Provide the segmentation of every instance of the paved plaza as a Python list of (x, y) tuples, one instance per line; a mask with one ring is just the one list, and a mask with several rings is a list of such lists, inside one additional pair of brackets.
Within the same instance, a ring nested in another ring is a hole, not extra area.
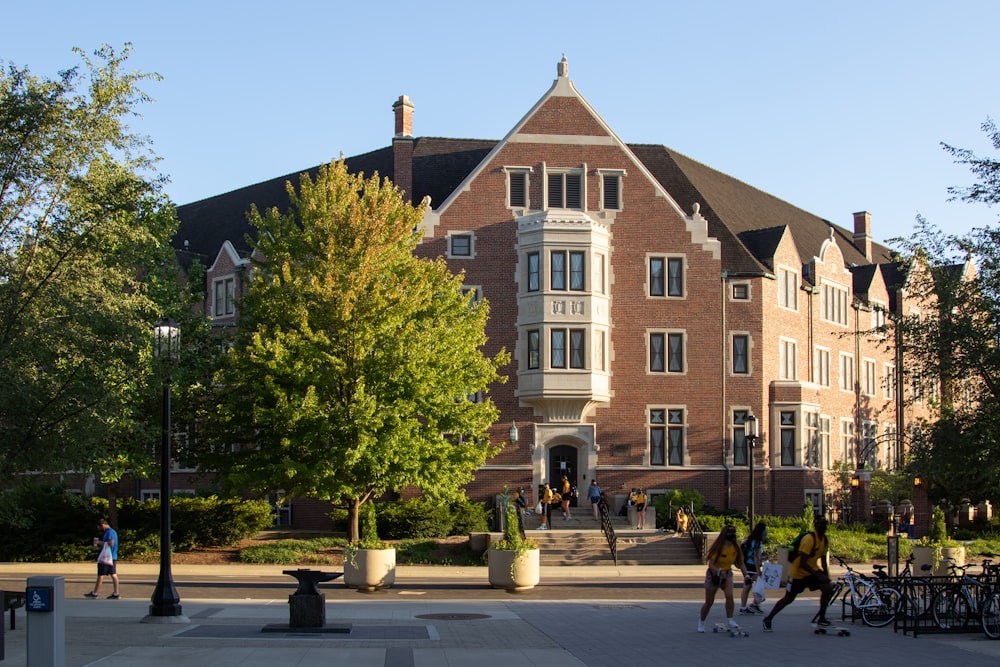
[[(520, 595), (489, 589), (484, 568), (400, 567), (394, 589), (365, 595), (335, 582), (320, 587), (327, 592), (327, 633), (290, 632), (277, 627), (288, 623), (287, 595), (295, 589), (293, 579), (280, 577), (280, 566), (174, 568), (187, 624), (143, 624), (156, 567), (122, 565), (122, 600), (84, 600), (81, 595), (92, 584), (91, 564), (49, 566), (0, 564), (0, 587), (8, 588), (31, 573), (66, 577), (66, 667), (136, 667), (168, 665), (290, 667), (349, 665), (356, 667), (547, 667), (746, 664), (753, 665), (796, 665), (828, 655), (830, 662), (904, 664), (916, 667), (960, 664), (964, 667), (994, 666), (1000, 663), (1000, 644), (978, 634), (909, 636), (854, 623), (849, 637), (815, 636), (810, 625), (817, 599), (802, 598), (774, 619), (774, 633), (763, 633), (758, 617), (739, 617), (751, 634), (747, 638), (711, 633), (712, 622), (725, 620), (721, 597), (709, 616), (709, 633), (696, 633), (702, 567), (581, 567), (543, 568), (541, 586)], [(27, 613), (18, 612), (16, 631), (5, 628), (6, 667), (26, 666)]]

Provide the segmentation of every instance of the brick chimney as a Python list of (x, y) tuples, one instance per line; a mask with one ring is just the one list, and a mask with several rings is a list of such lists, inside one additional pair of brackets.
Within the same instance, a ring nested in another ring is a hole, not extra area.
[(407, 195), (412, 202), (413, 157), (414, 141), (412, 134), (412, 118), (414, 106), (406, 95), (401, 95), (392, 107), (395, 115), (395, 134), (392, 142), (393, 152), (393, 183)]
[(871, 226), (871, 214), (866, 211), (862, 211), (853, 213), (854, 225), (853, 242), (857, 249), (862, 252), (867, 259), (871, 261), (873, 257)]

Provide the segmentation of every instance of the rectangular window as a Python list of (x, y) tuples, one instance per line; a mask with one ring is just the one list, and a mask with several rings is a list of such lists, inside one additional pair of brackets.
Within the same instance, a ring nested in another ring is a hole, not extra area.
[(665, 296), (665, 258), (661, 257), (651, 257), (649, 260), (649, 292), (650, 296)]
[(896, 397), (896, 377), (895, 366), (891, 364), (884, 364), (884, 377), (883, 381), (884, 395), (885, 399), (890, 400), (894, 400)]
[(605, 331), (599, 330), (594, 333), (593, 366), (594, 370), (602, 371), (606, 371), (605, 360)]
[(825, 469), (830, 467), (831, 463), (830, 455), (831, 433), (831, 419), (827, 416), (821, 416), (819, 423), (820, 453), (821, 461), (821, 466)]
[(747, 442), (745, 431), (745, 424), (748, 411), (744, 410), (734, 410), (732, 430), (733, 462), (733, 466), (749, 466)]
[(578, 173), (549, 173), (548, 178), (548, 208), (582, 209), (583, 175)]
[(750, 366), (749, 361), (749, 343), (750, 337), (746, 334), (735, 334), (732, 338), (732, 372), (735, 374), (748, 374)]
[(540, 366), (540, 332), (537, 330), (528, 331), (528, 369), (538, 369)]
[(553, 290), (566, 290), (566, 251), (553, 251), (550, 255), (550, 288)]
[(825, 282), (822, 286), (822, 319), (826, 321), (846, 326), (848, 323), (848, 314), (849, 300), (847, 288)]
[(602, 254), (595, 254), (594, 259), (594, 284), (591, 289), (601, 294), (606, 294), (605, 277), (605, 256)]
[(865, 461), (857, 463), (862, 463), (870, 469), (879, 469), (879, 464), (877, 447), (873, 444), (877, 437), (878, 427), (876, 423), (866, 421), (861, 423), (861, 437), (860, 450), (865, 457)]
[(663, 409), (652, 409), (649, 413), (650, 462), (651, 465), (662, 466), (666, 465), (666, 428), (665, 419), (666, 411)]
[(778, 271), (779, 279), (779, 305), (792, 310), (797, 310), (798, 274), (792, 270), (782, 269)]
[(849, 391), (853, 392), (855, 387), (854, 368), (854, 359), (853, 355), (842, 353), (840, 355), (840, 389), (843, 391)]
[(797, 379), (797, 345), (796, 341), (786, 339), (782, 339), (779, 344), (780, 345), (779, 352), (781, 371), (781, 379), (792, 380)]
[(540, 257), (538, 252), (532, 252), (527, 254), (527, 291), (532, 292), (539, 291), (540, 287)]
[(875, 396), (877, 392), (877, 386), (878, 382), (877, 373), (877, 366), (875, 360), (865, 358), (863, 361), (864, 393), (869, 396)]
[(514, 208), (525, 208), (528, 206), (527, 191), (528, 173), (525, 171), (508, 171), (508, 177), (509, 199), (509, 207)]
[(733, 300), (749, 300), (749, 285), (745, 283), (735, 283), (732, 287), (732, 296)]
[(813, 363), (813, 372), (812, 383), (826, 387), (830, 387), (830, 354), (829, 350), (822, 348), (814, 348)]
[(585, 252), (574, 251), (569, 253), (570, 267), (569, 265), (570, 275), (570, 290), (577, 291), (585, 291)]
[(450, 254), (454, 257), (471, 257), (472, 253), (472, 236), (469, 234), (454, 234), (449, 237), (450, 243)]
[(683, 266), (683, 258), (668, 258), (667, 263), (667, 296), (680, 297), (684, 295)]
[(576, 369), (585, 369), (585, 330), (581, 329), (569, 329), (570, 353), (570, 367)]
[(685, 372), (685, 335), (681, 333), (657, 333), (649, 333), (649, 372), (660, 372), (681, 373)]
[(885, 305), (877, 303), (873, 303), (871, 313), (871, 326), (873, 334), (879, 338), (885, 338), (887, 331), (887, 309)]
[(214, 281), (214, 316), (218, 317), (234, 314), (235, 309), (234, 300), (234, 289), (235, 283), (234, 278), (226, 278)]
[(804, 412), (805, 448), (804, 455), (805, 465), (811, 467), (821, 467), (821, 456), (819, 432), (819, 417), (818, 413), (810, 412)]
[(796, 420), (794, 411), (782, 411), (779, 414), (780, 419), (779, 426), (781, 466), (791, 466), (795, 465), (796, 435)]
[(683, 465), (685, 444), (684, 431), (685, 431), (684, 410), (680, 409), (667, 409), (668, 427), (668, 457), (669, 465), (674, 466), (679, 466)]
[(602, 178), (602, 208), (605, 210), (621, 210), (621, 201), (620, 194), (621, 176), (618, 174), (604, 174)]
[(553, 329), (550, 333), (550, 367), (555, 368), (566, 368), (566, 331), (561, 329)]
[(853, 420), (842, 419), (840, 432), (841, 442), (841, 460), (846, 463), (850, 464), (854, 464), (854, 438), (855, 428)]

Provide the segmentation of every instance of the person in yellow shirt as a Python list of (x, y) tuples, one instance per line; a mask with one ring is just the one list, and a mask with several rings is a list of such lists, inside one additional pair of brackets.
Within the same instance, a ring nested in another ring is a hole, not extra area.
[(637, 521), (637, 529), (644, 529), (645, 512), (647, 501), (647, 496), (641, 488), (638, 489), (635, 497), (636, 501)]
[(550, 508), (553, 501), (554, 494), (549, 484), (545, 483), (542, 495), (541, 504), (542, 506), (540, 530), (547, 530), (549, 527)]
[(747, 572), (742, 553), (737, 542), (735, 526), (726, 525), (709, 549), (707, 555), (707, 570), (705, 580), (705, 601), (701, 608), (697, 632), (706, 632), (704, 624), (719, 589), (723, 590), (725, 597), (725, 608), (728, 627), (739, 627), (733, 618), (734, 605), (732, 568), (735, 563), (746, 578)]
[(814, 531), (804, 535), (800, 541), (797, 555), (792, 562), (789, 572), (790, 579), (785, 595), (776, 603), (771, 611), (763, 620), (764, 630), (770, 632), (772, 628), (772, 618), (785, 607), (793, 602), (799, 593), (807, 588), (812, 591), (820, 590), (820, 609), (816, 625), (823, 626), (832, 625), (825, 617), (827, 607), (834, 587), (829, 575), (828, 552), (829, 547), (826, 535), (827, 522), (824, 516), (817, 515), (814, 520)]

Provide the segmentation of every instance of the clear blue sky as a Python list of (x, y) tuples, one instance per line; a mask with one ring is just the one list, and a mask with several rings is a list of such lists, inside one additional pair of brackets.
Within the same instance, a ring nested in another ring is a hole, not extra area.
[(393, 129), (392, 101), (406, 93), (415, 104), (414, 135), (500, 139), (549, 88), (564, 53), (577, 88), (625, 142), (663, 144), (849, 229), (854, 211), (870, 210), (877, 241), (909, 234), (918, 212), (943, 229), (957, 232), (997, 222), (997, 210), (948, 200), (947, 187), (970, 184), (972, 176), (940, 148), (941, 141), (991, 155), (991, 146), (979, 126), (988, 117), (1000, 117), (996, 46), (1000, 1), (844, 1), (836, 3), (747, 1), (554, 2), (314, 1), (171, 2), (36, 0), (4, 3), (0, 58), (46, 76), (78, 63), (70, 48), (133, 43), (132, 68), (164, 76), (146, 87), (154, 99), (133, 127), (151, 137), (173, 201), (181, 204), (390, 144)]

